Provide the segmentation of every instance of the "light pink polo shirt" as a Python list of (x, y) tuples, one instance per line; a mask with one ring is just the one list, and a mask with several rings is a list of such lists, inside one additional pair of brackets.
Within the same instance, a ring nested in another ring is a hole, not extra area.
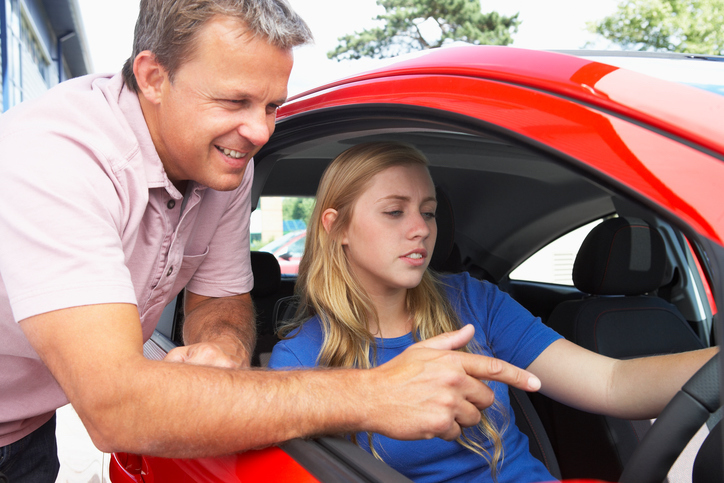
[(40, 98), (22, 104), (0, 116), (0, 326), (0, 447), (16, 441), (48, 421), (55, 409), (67, 403), (65, 395), (24, 336), (17, 322), (37, 314), (69, 307), (105, 303), (134, 303), (138, 305), (145, 341), (151, 336), (163, 309), (185, 286), (196, 294), (218, 297), (249, 292), (253, 285), (249, 256), (249, 222), (253, 162), (247, 169), (241, 186), (235, 191), (219, 192), (191, 182), (183, 214), (181, 210), (183, 197), (167, 178), (146, 126), (137, 96), (123, 86), (122, 77), (88, 76), (64, 82)]

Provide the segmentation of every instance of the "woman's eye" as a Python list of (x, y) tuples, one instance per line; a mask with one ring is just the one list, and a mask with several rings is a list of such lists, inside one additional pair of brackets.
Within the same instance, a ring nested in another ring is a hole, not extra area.
[(384, 213), (387, 215), (389, 215), (395, 217), (399, 216), (403, 214), (403, 211), (399, 210), (391, 210), (393, 211), (388, 211)]
[(425, 212), (422, 214), (424, 218), (430, 219), (434, 219), (435, 217), (435, 213), (433, 212)]

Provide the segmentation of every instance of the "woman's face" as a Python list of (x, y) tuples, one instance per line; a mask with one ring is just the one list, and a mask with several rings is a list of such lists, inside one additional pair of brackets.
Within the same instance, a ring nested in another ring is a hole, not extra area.
[(434, 187), (426, 167), (417, 165), (391, 167), (374, 176), (366, 189), (355, 203), (351, 221), (343, 236), (342, 244), (353, 271), (371, 296), (383, 296), (418, 286), (429, 263), (436, 239), (437, 229), (435, 218), (436, 202)]

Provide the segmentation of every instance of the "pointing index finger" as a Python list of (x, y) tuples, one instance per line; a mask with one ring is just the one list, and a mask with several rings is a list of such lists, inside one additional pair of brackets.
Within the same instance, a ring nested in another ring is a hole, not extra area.
[(496, 358), (476, 354), (462, 353), (460, 355), (464, 370), (469, 375), (477, 379), (501, 382), (520, 389), (531, 392), (537, 391), (541, 388), (541, 383), (538, 377), (528, 371)]

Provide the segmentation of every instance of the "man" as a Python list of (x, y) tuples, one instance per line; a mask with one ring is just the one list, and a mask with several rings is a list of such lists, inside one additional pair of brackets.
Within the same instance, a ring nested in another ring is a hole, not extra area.
[[(90, 76), (69, 81), (0, 117), (0, 175), (6, 187), (0, 193), (0, 374), (0, 471), (13, 481), (53, 481), (58, 470), (54, 432), (54, 410), (71, 401), (98, 449), (175, 457), (195, 457), (226, 454), (302, 436), (350, 431), (371, 431), (402, 439), (458, 436), (461, 427), (478, 423), (480, 409), (492, 404), (492, 393), (478, 379), (495, 379), (526, 389), (537, 389), (539, 382), (530, 374), (496, 360), (450, 351), (463, 345), (473, 336), (470, 328), (415, 346), (388, 364), (369, 371), (327, 371), (275, 372), (246, 369), (254, 342), (253, 308), (249, 295), (253, 282), (249, 260), (249, 220), (253, 157), (273, 132), (276, 110), (286, 99), (293, 47), (312, 40), (307, 26), (283, 0), (142, 0), (132, 55), (120, 76)], [(151, 335), (164, 306), (186, 287), (185, 346), (171, 351), (164, 362), (144, 359), (141, 345)]]

